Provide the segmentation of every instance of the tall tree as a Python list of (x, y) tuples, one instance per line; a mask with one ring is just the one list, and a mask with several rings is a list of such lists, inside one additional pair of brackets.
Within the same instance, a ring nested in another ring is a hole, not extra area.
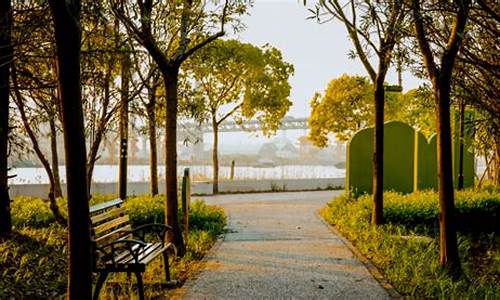
[[(132, 66), (140, 80), (140, 84), (145, 86), (147, 91), (146, 95), (138, 94), (139, 102), (132, 106), (133, 113), (145, 119), (146, 123), (146, 128), (142, 131), (146, 131), (148, 136), (150, 153), (149, 161), (150, 175), (150, 191), (153, 196), (158, 194), (158, 162), (157, 139), (157, 131), (158, 121), (157, 110), (161, 109), (159, 105), (162, 104), (164, 99), (159, 97), (161, 85), (161, 79), (160, 74), (156, 65), (152, 60), (147, 53), (133, 50), (133, 66)], [(143, 62), (147, 60), (147, 64)]]
[(258, 119), (265, 134), (270, 134), (275, 132), (281, 124), (281, 120), (285, 115), (292, 103), (289, 99), (290, 87), (288, 80), (294, 70), (292, 65), (284, 61), (279, 50), (269, 45), (260, 48), (233, 40), (217, 40), (200, 50), (187, 61), (184, 69), (187, 77), (192, 80), (194, 85), (198, 87), (200, 97), (189, 97), (186, 109), (191, 111), (192, 115), (201, 122), (210, 121), (213, 131), (213, 193), (218, 194), (219, 161), (218, 154), (218, 128), (227, 118), (235, 117), (239, 120), (244, 119)]
[[(453, 275), (459, 275), (461, 269), (458, 251), (455, 223), (455, 215), (452, 155), (452, 141), (450, 119), (450, 96), (452, 76), (456, 58), (462, 43), (471, 5), (471, 0), (459, 0), (452, 2), (431, 1), (425, 2), (418, 0), (412, 0), (413, 20), (418, 44), (428, 76), (432, 84), (435, 103), (438, 153), (439, 192), (440, 210), (440, 264)], [(451, 27), (446, 26), (440, 27), (437, 19), (444, 21), (451, 21)], [(437, 39), (433, 39), (434, 36), (441, 36)]]
[(8, 154), (9, 116), (9, 98), (10, 92), (9, 87), (10, 69), (10, 65), (12, 58), (13, 50), (13, 46), (11, 42), (12, 20), (12, 13), (11, 0), (0, 2), (0, 235), (5, 235), (11, 232), (11, 226), (10, 199), (8, 191)]
[(81, 5), (79, 0), (49, 0), (54, 23), (57, 58), (57, 65), (58, 87), (61, 104), (65, 149), (68, 205), (69, 259), (68, 299), (90, 299), (92, 294), (92, 274), (91, 270), (92, 262), (89, 216), (89, 196), (87, 192), (86, 167), (86, 152), (81, 95), (80, 70), (80, 50), (81, 38), (80, 9)]
[(129, 109), (129, 94), (130, 72), (130, 54), (125, 51), (122, 53), (121, 68), (121, 92), (120, 90), (121, 97), (120, 101), (119, 122), (120, 144), (119, 176), (119, 195), (121, 199), (126, 199), (127, 195), (127, 173), (128, 155)]
[[(403, 33), (403, 27), (407, 13), (402, 1), (361, 1), (351, 0), (342, 2), (337, 0), (320, 0), (316, 6), (316, 10), (311, 10), (320, 22), (323, 16), (327, 15), (329, 19), (333, 17), (344, 24), (355, 49), (350, 56), (357, 57), (361, 61), (374, 85), (375, 120), (373, 164), (373, 200), (372, 223), (377, 225), (383, 223), (383, 143), (384, 133), (383, 129), (384, 117), (384, 101), (385, 97), (384, 84), (387, 73), (391, 65), (395, 45), (401, 40)], [(377, 59), (377, 67), (372, 63), (371, 59), (372, 55)]]
[[(61, 213), (58, 205), (56, 199), (63, 196), (60, 181), (58, 169), (56, 138), (57, 132), (55, 126), (55, 121), (58, 114), (56, 111), (54, 100), (56, 100), (55, 96), (49, 95), (50, 100), (43, 96), (40, 98), (32, 91), (28, 95), (39, 109), (30, 114), (27, 111), (28, 100), (22, 95), (18, 80), (18, 73), (15, 66), (12, 71), (12, 79), (14, 95), (13, 99), (17, 107), (25, 131), (32, 143), (32, 147), (40, 161), (49, 179), (49, 193), (48, 191), (49, 206), (55, 218), (56, 222), (64, 226), (66, 225), (66, 219)], [(36, 116), (36, 112), (44, 116), (48, 116), (52, 163), (49, 160), (45, 154), (40, 144), (40, 134), (37, 132), (41, 123)]]
[[(134, 39), (146, 49), (157, 65), (162, 75), (166, 91), (166, 140), (165, 144), (166, 154), (166, 213), (166, 222), (174, 229), (168, 233), (168, 239), (175, 244), (180, 255), (185, 254), (185, 247), (178, 220), (177, 169), (177, 128), (179, 71), (182, 63), (194, 53), (211, 42), (224, 35), (225, 25), (230, 18), (245, 12), (246, 4), (244, 0), (225, 0), (222, 4), (219, 0), (211, 2), (190, 0), (168, 1), (139, 0), (133, 1), (120, 1), (112, 0), (112, 9), (115, 14), (125, 26)], [(220, 22), (220, 29), (213, 33), (214, 25)]]
[[(16, 116), (23, 124), (21, 132), (28, 137), (31, 142), (31, 147), (41, 163), (49, 180), (49, 189), (48, 194), (49, 206), (57, 222), (65, 226), (66, 222), (55, 200), (63, 195), (59, 176), (57, 138), (60, 126), (58, 126), (60, 115), (58, 110), (59, 102), (56, 90), (55, 51), (53, 30), (50, 25), (51, 20), (48, 3), (40, 3), (36, 1), (27, 1), (25, 2), (15, 2), (14, 11), (15, 18), (14, 23), (13, 39), (16, 46), (11, 74), (12, 90), (12, 96), (18, 112)], [(50, 141), (50, 147), (44, 147), (43, 142), (48, 137)]]

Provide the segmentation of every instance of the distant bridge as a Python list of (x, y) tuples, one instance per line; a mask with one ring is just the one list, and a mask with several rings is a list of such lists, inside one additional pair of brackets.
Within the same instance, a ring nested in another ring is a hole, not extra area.
[[(241, 124), (234, 121), (226, 121), (222, 123), (219, 127), (219, 132), (242, 132), (244, 131), (253, 132), (261, 130), (260, 122), (256, 120), (245, 121)], [(285, 117), (282, 121), (279, 130), (307, 129), (308, 127), (307, 118), (303, 118)], [(182, 129), (186, 129), (190, 131), (200, 131), (204, 133), (213, 132), (212, 124), (206, 123), (199, 125), (195, 123), (184, 123), (177, 128)]]

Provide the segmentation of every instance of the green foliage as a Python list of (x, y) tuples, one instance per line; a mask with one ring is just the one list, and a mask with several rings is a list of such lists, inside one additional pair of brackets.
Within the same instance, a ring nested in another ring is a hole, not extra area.
[[(22, 227), (16, 228), (12, 236), (0, 240), (0, 299), (40, 299), (55, 298), (65, 292), (67, 281), (67, 248), (66, 231), (58, 225), (42, 228)], [(12, 215), (19, 219), (15, 212)]]
[[(51, 299), (59, 297), (66, 292), (67, 276), (67, 230), (54, 223), (53, 217), (48, 207), (48, 203), (36, 198), (18, 197), (14, 199), (12, 212), (16, 227), (12, 236), (0, 240), (0, 299), (21, 299), (25, 298), (36, 299)], [(171, 273), (174, 279), (184, 281), (201, 268), (200, 260), (216, 241), (217, 236), (221, 234), (226, 223), (226, 216), (222, 208), (208, 205), (201, 201), (194, 201), (191, 206), (190, 213), (190, 231), (187, 244), (187, 254), (182, 258), (171, 259)], [(152, 222), (163, 222), (163, 203), (164, 197), (139, 196), (128, 199), (125, 203), (134, 226)], [(166, 297), (168, 290), (162, 288), (161, 283), (164, 279), (162, 261), (159, 257), (147, 267), (144, 275), (144, 279), (147, 285), (146, 298)], [(125, 274), (113, 274), (100, 294), (102, 299), (127, 297), (129, 293), (130, 281)], [(98, 203), (114, 197), (110, 195), (92, 197)], [(61, 208), (65, 207), (64, 200), (60, 199)]]
[[(311, 100), (311, 114), (308, 122), (310, 129), (309, 138), (316, 146), (325, 147), (328, 143), (328, 135), (333, 132), (338, 140), (345, 141), (349, 140), (355, 132), (363, 128), (373, 126), (374, 116), (374, 106), (373, 102), (374, 88), (367, 77), (344, 74), (338, 78), (331, 80), (323, 95), (316, 93)], [(386, 92), (385, 115), (385, 120), (395, 120), (404, 122), (421, 131), (428, 137), (433, 133), (435, 126), (435, 116), (431, 92), (428, 88), (423, 87), (411, 90), (404, 94), (397, 92)]]
[(344, 141), (348, 140), (356, 131), (368, 125), (372, 124), (373, 114), (373, 87), (369, 80), (365, 77), (359, 76), (350, 76), (345, 74), (340, 77), (331, 81), (328, 86), (323, 95), (316, 93), (311, 101), (311, 115), (308, 121), (310, 129), (309, 137), (314, 144), (321, 147), (325, 147), (328, 142), (328, 133), (335, 133), (337, 139)]
[(224, 211), (221, 207), (215, 206), (210, 206), (201, 200), (197, 200), (192, 202), (190, 207), (189, 214), (189, 229), (192, 231), (206, 231), (213, 235), (217, 235), (221, 233), (226, 225), (226, 216)]
[[(500, 251), (498, 247), (498, 233), (459, 234), (459, 250), (465, 277), (454, 282), (439, 265), (439, 240), (435, 233), (433, 225), (437, 211), (437, 195), (432, 192), (419, 192), (408, 195), (384, 193), (384, 215), (388, 221), (383, 226), (371, 226), (370, 219), (372, 200), (368, 195), (356, 199), (344, 194), (331, 201), (321, 212), (322, 216), (352, 242), (361, 253), (371, 260), (401, 294), (415, 298), (496, 299), (500, 294), (500, 288), (497, 283), (500, 276)], [(464, 191), (457, 193), (457, 211), (462, 212), (478, 212), (488, 217), (494, 208), (498, 209), (500, 201), (500, 193)], [(424, 220), (423, 225), (418, 222)]]
[(411, 90), (406, 93), (398, 95), (398, 100), (393, 103), (399, 107), (394, 108), (395, 114), (394, 118), (407, 123), (417, 130), (423, 133), (426, 138), (429, 138), (435, 131), (436, 126), (434, 106), (434, 100), (432, 96), (432, 91), (427, 87), (423, 86), (416, 89)]
[[(439, 216), (439, 206), (438, 193), (431, 191), (421, 191), (404, 195), (393, 192), (388, 192), (384, 193), (384, 217), (387, 222), (393, 224), (400, 224), (409, 230), (413, 230), (425, 234), (432, 234), (438, 232)], [(493, 231), (498, 230), (498, 224), (497, 217), (500, 212), (500, 193), (492, 193), (487, 191), (481, 192), (470, 190), (465, 190), (456, 192), (456, 208), (457, 230), (464, 232), (476, 232)], [(368, 205), (373, 201), (371, 196), (366, 195), (359, 198), (359, 201)]]
[(282, 119), (292, 104), (289, 97), (291, 87), (288, 82), (289, 76), (293, 74), (294, 70), (292, 65), (284, 61), (281, 52), (268, 44), (262, 47), (258, 47), (234, 40), (216, 40), (198, 51), (188, 60), (183, 65), (184, 76), (193, 80), (192, 85), (196, 93), (183, 98), (180, 110), (201, 121), (210, 120), (220, 122), (231, 116), (239, 120), (256, 118), (260, 122), (266, 135), (278, 130)]
[[(38, 198), (23, 196), (13, 198), (11, 205), (12, 221), (14, 227), (21, 227), (26, 226), (36, 228), (46, 227), (55, 222), (54, 217), (49, 207), (49, 202)], [(67, 203), (65, 199), (58, 199), (58, 204), (63, 216), (67, 216)]]
[(164, 195), (157, 195), (153, 197), (148, 195), (141, 196), (131, 197), (126, 200), (124, 204), (126, 208), (130, 218), (130, 222), (133, 228), (144, 224), (153, 223), (164, 223), (164, 214), (165, 206), (164, 199), (165, 199)]

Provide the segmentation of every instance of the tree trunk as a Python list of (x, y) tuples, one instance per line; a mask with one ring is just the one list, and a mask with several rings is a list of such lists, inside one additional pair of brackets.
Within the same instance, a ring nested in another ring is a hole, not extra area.
[(11, 232), (12, 228), (11, 220), (10, 203), (11, 202), (8, 191), (8, 153), (9, 115), (9, 92), (10, 64), (13, 54), (13, 50), (11, 42), (12, 14), (11, 0), (7, 1), (0, 1), (0, 236), (7, 235)]
[(214, 137), (213, 146), (213, 151), (212, 155), (213, 161), (213, 195), (218, 194), (219, 190), (218, 188), (219, 170), (218, 148), (218, 126), (216, 118), (215, 112), (213, 112), (212, 115), (213, 139)]
[(61, 104), (64, 137), (67, 185), (69, 233), (69, 260), (68, 299), (90, 299), (92, 295), (92, 257), (90, 236), (89, 209), (86, 175), (86, 147), (84, 131), (83, 112), (81, 97), (80, 64), (80, 44), (81, 40), (80, 21), (80, 0), (59, 1), (55, 0), (49, 0), (54, 22), (57, 57), (57, 67), (58, 85)]
[(156, 126), (156, 115), (155, 111), (156, 107), (156, 89), (154, 81), (148, 90), (149, 96), (149, 100), (146, 107), (148, 118), (148, 130), (150, 150), (150, 184), (151, 194), (154, 196), (158, 194), (158, 174), (157, 165), (158, 167), (157, 158), (157, 149)]
[(178, 88), (178, 74), (179, 70), (178, 67), (173, 70), (169, 70), (169, 73), (163, 75), (166, 88), (167, 103), (166, 108), (166, 142), (165, 146), (166, 152), (166, 211), (166, 223), (174, 229), (168, 233), (168, 240), (173, 243), (177, 247), (178, 253), (182, 257), (185, 253), (185, 246), (179, 224), (178, 215), (177, 172), (177, 132)]
[(497, 136), (495, 139), (495, 152), (494, 156), (495, 162), (493, 169), (493, 178), (494, 182), (497, 187), (500, 186), (500, 137)]
[(50, 133), (51, 155), (52, 170), (54, 182), (53, 188), (54, 198), (58, 198), (63, 196), (62, 190), (60, 182), (60, 178), (58, 166), (58, 162), (57, 139), (57, 135), (55, 123), (55, 116), (53, 115), (49, 117)]
[(94, 135), (90, 139), (90, 148), (88, 153), (87, 164), (87, 172), (88, 192), (90, 196), (92, 183), (93, 171), (95, 167), (95, 164), (98, 159), (98, 154), (100, 146), (102, 141), (105, 136), (106, 127), (107, 123), (106, 119), (107, 117), (107, 108), (108, 108), (111, 96), (110, 93), (110, 85), (112, 80), (111, 76), (113, 65), (108, 64), (104, 79), (104, 93), (102, 107), (102, 112), (98, 122), (97, 130)]
[(441, 75), (439, 85), (434, 85), (437, 113), (436, 119), (437, 121), (437, 143), (438, 151), (437, 155), (438, 161), (439, 185), (440, 217), (440, 264), (444, 267), (454, 276), (460, 274), (461, 267), (459, 259), (455, 225), (454, 189), (453, 182), (452, 149), (452, 140), (450, 119), (450, 80), (443, 79)]
[(128, 118), (129, 84), (129, 75), (130, 59), (128, 53), (124, 53), (122, 58), (121, 65), (121, 87), (120, 120), (120, 151), (119, 174), (119, 197), (122, 199), (126, 199), (127, 195), (127, 173), (128, 151)]
[(461, 191), (464, 187), (464, 176), (463, 172), (464, 156), (464, 131), (465, 107), (465, 103), (464, 101), (460, 101), (459, 108), (459, 141), (458, 139), (459, 145), (459, 157), (458, 180), (457, 189)]
[(379, 225), (383, 223), (383, 163), (384, 123), (384, 104), (385, 100), (384, 85), (385, 72), (381, 75), (380, 70), (376, 77), (374, 98), (375, 100), (375, 118), (374, 141), (373, 166), (373, 199), (372, 224)]
[[(49, 190), (48, 194), (49, 206), (53, 214), (56, 221), (63, 226), (67, 226), (67, 222), (60, 212), (59, 208), (56, 201), (55, 180), (54, 173), (48, 160), (44, 154), (41, 149), (38, 141), (35, 134), (32, 129), (25, 111), (25, 99), (23, 99), (18, 86), (16, 70), (13, 66), (11, 74), (13, 86), (14, 88), (15, 102), (18, 108), (19, 114), (25, 129), (33, 145), (33, 149), (40, 161), (46, 172), (49, 179)], [(52, 139), (51, 142), (52, 145)]]

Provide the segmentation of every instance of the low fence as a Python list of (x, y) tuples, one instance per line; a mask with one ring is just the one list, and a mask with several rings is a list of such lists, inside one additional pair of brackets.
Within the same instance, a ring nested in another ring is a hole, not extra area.
[[(343, 189), (345, 186), (345, 178), (322, 178), (318, 179), (286, 179), (238, 180), (225, 180), (219, 182), (219, 192), (224, 193), (264, 192), (273, 191), (297, 191), (314, 190)], [(24, 196), (29, 196), (43, 198), (47, 198), (49, 188), (49, 184), (20, 184), (16, 185), (10, 185), (9, 193), (11, 197)], [(129, 182), (127, 185), (127, 195), (138, 195), (150, 193), (150, 187), (149, 182)], [(118, 183), (93, 183), (91, 189), (91, 193), (110, 194), (118, 194)], [(212, 193), (212, 182), (192, 182), (191, 189), (191, 194), (196, 195), (208, 195)], [(159, 193), (165, 193), (165, 181), (159, 181)], [(66, 187), (64, 183), (61, 188), (65, 191)], [(180, 190), (181, 184), (178, 185)]]

